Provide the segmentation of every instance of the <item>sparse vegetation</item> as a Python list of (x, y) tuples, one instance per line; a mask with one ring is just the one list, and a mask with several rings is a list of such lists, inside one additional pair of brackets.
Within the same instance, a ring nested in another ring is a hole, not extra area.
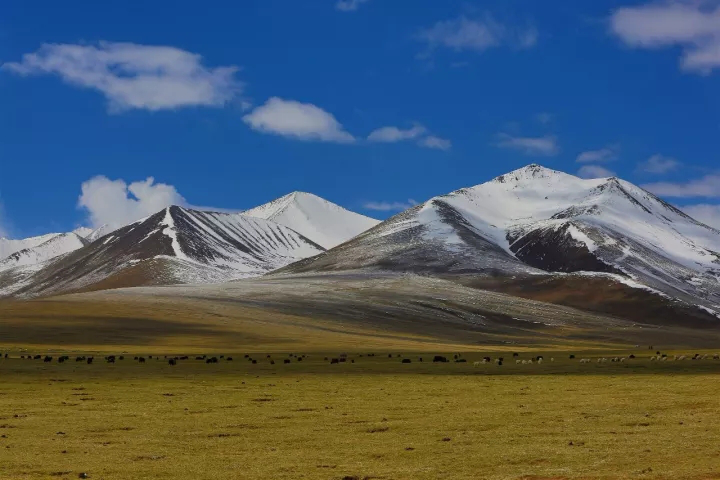
[[(558, 351), (555, 363), (519, 365), (513, 362), (500, 366), (495, 362), (504, 352), (462, 353), (469, 363), (439, 362), (401, 364), (395, 356), (346, 354), (347, 362), (331, 366), (325, 359), (337, 354), (314, 354), (301, 363), (272, 365), (263, 354), (261, 362), (221, 362), (211, 365), (182, 356), (173, 367), (166, 361), (101, 363), (95, 364), (28, 361), (15, 352), (0, 361), (0, 457), (0, 479), (76, 478), (84, 472), (91, 478), (132, 479), (206, 478), (209, 470), (214, 478), (276, 479), (281, 478), (337, 479), (344, 478), (478, 478), (478, 471), (487, 479), (552, 478), (709, 478), (718, 474), (716, 439), (720, 433), (720, 387), (715, 380), (720, 370), (720, 362), (711, 356), (681, 361), (651, 362), (647, 353), (625, 363), (595, 363), (595, 358), (612, 358), (623, 353), (576, 351), (577, 356), (594, 360), (586, 365)], [(550, 356), (545, 352), (519, 352), (519, 360)], [(485, 355), (494, 362), (481, 363)]]

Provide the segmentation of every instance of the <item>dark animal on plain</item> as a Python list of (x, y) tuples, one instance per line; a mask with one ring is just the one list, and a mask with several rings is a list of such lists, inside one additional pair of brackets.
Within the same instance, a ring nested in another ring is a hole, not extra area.
[(406, 364), (412, 363), (411, 362), (411, 360), (406, 358), (407, 359), (403, 359), (402, 358), (401, 363)]
[(503, 362), (504, 361), (504, 357), (500, 357), (498, 358), (499, 362)]
[(93, 363), (94, 357), (88, 357), (86, 361), (88, 365)]
[(303, 357), (297, 357), (297, 361), (302, 361)]
[(51, 362), (53, 358), (50, 356), (45, 356), (43, 360), (46, 364), (47, 363)]
[(138, 359), (139, 363), (145, 363), (146, 361), (147, 360), (143, 357), (139, 357)]
[(575, 357), (575, 355), (574, 354), (570, 354), (569, 357), (570, 359), (574, 359)]
[(290, 364), (291, 362), (291, 360), (289, 359), (284, 359), (283, 362), (285, 364)]
[(252, 362), (252, 364), (257, 364), (257, 360), (253, 359)]
[(138, 360), (138, 356), (135, 356), (134, 359), (136, 362)]
[(272, 358), (270, 357), (272, 356), (268, 354), (266, 357), (268, 359)]
[(443, 362), (448, 362), (447, 358), (443, 356), (437, 355), (435, 357), (434, 355), (433, 362), (435, 363), (440, 362), (445, 363)]
[(64, 363), (65, 359), (65, 358), (61, 356), (61, 357), (58, 358), (58, 363)]
[(456, 361), (459, 357), (456, 353), (453, 357)]
[(489, 363), (492, 359), (490, 358), (492, 357), (486, 356), (482, 358), (484, 359), (484, 360)]
[(226, 360), (229, 361), (233, 361), (233, 357), (228, 356)]
[(120, 361), (124, 360), (124, 355), (123, 357), (122, 355), (118, 357), (118, 360), (122, 360)]
[(392, 354), (388, 354), (388, 358), (392, 358)]
[(86, 357), (82, 356), (77, 356), (75, 360), (76, 362), (80, 362), (85, 361)]
[(632, 354), (628, 356), (630, 357), (628, 358), (632, 359), (636, 358), (634, 354)]
[(41, 355), (40, 355), (36, 355), (32, 358), (36, 360), (43, 358), (42, 357)]
[(328, 357), (324, 357), (324, 360), (327, 361), (328, 359)]
[(503, 361), (501, 360), (498, 361), (498, 366), (502, 366), (503, 365)]
[(187, 360), (190, 358), (187, 356), (182, 356), (181, 355), (180, 360)]
[(22, 354), (20, 358), (23, 359), (26, 357), (23, 355)]
[(169, 359), (168, 364), (172, 366), (174, 366), (178, 363), (177, 362), (174, 358), (170, 358), (172, 359)]
[(419, 357), (418, 360), (419, 362), (423, 362), (423, 358), (421, 357)]
[(246, 354), (245, 353), (244, 358), (249, 358), (249, 356), (250, 355)]
[(113, 355), (105, 357), (105, 358), (108, 363), (115, 363), (116, 357)]
[(224, 358), (224, 355), (220, 355), (219, 358), (222, 359)]
[(151, 355), (149, 355), (148, 358), (151, 359), (154, 357)]
[(202, 356), (196, 356), (195, 359), (198, 360), (204, 360), (204, 357)]
[(341, 358), (339, 359), (340, 363), (345, 363), (347, 359), (345, 358)]
[(354, 365), (355, 361), (354, 359), (353, 359), (351, 359), (351, 363), (353, 363)]
[(330, 364), (337, 364), (339, 363), (339, 359), (337, 358), (332, 358), (330, 362)]
[(275, 363), (274, 360), (271, 360), (270, 363), (272, 365), (276, 364)]
[(466, 359), (460, 358), (456, 360), (455, 359), (455, 363), (466, 363), (467, 361)]
[(520, 355), (517, 353), (513, 353), (513, 357), (517, 357)]

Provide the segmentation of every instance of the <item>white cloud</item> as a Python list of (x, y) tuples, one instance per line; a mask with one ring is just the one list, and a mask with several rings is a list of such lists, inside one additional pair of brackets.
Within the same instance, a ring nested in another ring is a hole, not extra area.
[(30, 75), (53, 74), (59, 76), (69, 84), (97, 90), (104, 94), (108, 101), (110, 110), (115, 112), (132, 109), (144, 109), (154, 111), (193, 106), (221, 106), (241, 92), (243, 86), (234, 77), (239, 68), (235, 66), (208, 68), (202, 65), (200, 55), (169, 46), (150, 46), (127, 43), (101, 42), (97, 45), (45, 44), (36, 52), (23, 55), (22, 61), (5, 63), (2, 68), (23, 76)]
[(243, 121), (255, 130), (262, 132), (309, 141), (318, 141), (342, 143), (351, 143), (355, 141), (354, 137), (344, 130), (343, 126), (337, 121), (333, 115), (314, 105), (290, 100), (286, 100), (276, 97), (271, 97), (264, 105), (257, 107), (250, 113), (242, 117)]
[(640, 163), (638, 166), (639, 170), (647, 173), (658, 174), (662, 174), (667, 173), (679, 167), (682, 164), (672, 157), (667, 157), (659, 154), (655, 154), (645, 161)]
[(173, 186), (161, 183), (155, 184), (153, 177), (149, 177), (144, 181), (139, 181), (128, 184), (123, 180), (111, 180), (104, 176), (95, 176), (81, 185), (82, 193), (78, 200), (78, 206), (87, 210), (91, 224), (96, 228), (106, 224), (116, 228), (123, 226), (155, 213), (170, 205), (185, 205), (186, 201)]
[(394, 143), (397, 142), (416, 138), (426, 133), (426, 128), (420, 125), (416, 125), (411, 128), (404, 130), (394, 126), (388, 126), (379, 128), (370, 133), (367, 139), (372, 142)]
[(515, 137), (504, 133), (498, 135), (500, 140), (497, 144), (498, 147), (517, 150), (527, 155), (540, 156), (552, 156), (557, 155), (560, 151), (556, 137), (552, 136), (536, 137)]
[(608, 162), (616, 160), (617, 156), (617, 147), (606, 147), (601, 149), (597, 150), (586, 151), (579, 154), (576, 159), (576, 162), (581, 163), (599, 163)]
[(601, 166), (595, 165), (585, 165), (579, 169), (578, 174), (579, 177), (588, 179), (597, 178), (611, 177), (616, 174), (612, 171), (607, 169)]
[(697, 220), (717, 229), (720, 229), (720, 205), (714, 204), (699, 204), (697, 205), (692, 205), (681, 207), (681, 210), (685, 211), (689, 215)]
[(449, 150), (452, 146), (451, 140), (443, 139), (434, 135), (430, 135), (426, 137), (419, 140), (418, 144), (423, 147), (427, 148), (445, 150)]
[(684, 198), (697, 197), (716, 198), (720, 198), (720, 174), (711, 174), (698, 179), (693, 180), (686, 182), (659, 182), (642, 185), (643, 188), (656, 194), (662, 196)]
[(335, 3), (335, 8), (340, 11), (348, 12), (352, 11), (356, 11), (360, 5), (367, 2), (369, 0), (338, 0), (336, 4)]
[(412, 199), (409, 199), (405, 202), (398, 202), (376, 201), (366, 202), (363, 206), (364, 208), (369, 210), (384, 211), (396, 211), (405, 210), (414, 206), (419, 203)]
[(465, 50), (472, 50), (480, 52), (492, 47), (497, 47), (501, 45), (508, 45), (515, 48), (530, 48), (536, 44), (538, 35), (537, 30), (531, 27), (524, 29), (511, 28), (496, 21), (491, 15), (487, 14), (483, 19), (470, 19), (464, 16), (451, 20), (441, 21), (429, 28), (421, 30), (416, 36), (417, 39), (426, 43), (430, 49), (441, 47), (451, 48), (458, 51)]
[(706, 74), (710, 73), (713, 69), (720, 67), (720, 6), (715, 2), (673, 0), (660, 3), (650, 3), (639, 6), (620, 8), (614, 11), (610, 19), (611, 31), (628, 45), (637, 48), (659, 48), (677, 46), (682, 47), (681, 62), (681, 69)]

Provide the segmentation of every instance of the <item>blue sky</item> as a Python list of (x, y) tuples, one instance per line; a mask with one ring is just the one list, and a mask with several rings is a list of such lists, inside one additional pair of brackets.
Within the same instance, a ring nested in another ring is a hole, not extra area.
[(384, 219), (410, 203), (478, 183), (532, 162), (583, 176), (617, 175), (654, 191), (705, 220), (720, 225), (720, 9), (717, 2), (689, 1), (643, 2), (621, 1), (585, 2), (514, 0), (459, 1), (413, 0), (249, 0), (238, 2), (128, 1), (124, 2), (11, 0), (3, 5), (0, 33), (0, 233), (20, 237), (102, 222), (121, 223), (171, 202), (231, 209), (249, 208), (295, 190), (309, 191), (358, 212)]

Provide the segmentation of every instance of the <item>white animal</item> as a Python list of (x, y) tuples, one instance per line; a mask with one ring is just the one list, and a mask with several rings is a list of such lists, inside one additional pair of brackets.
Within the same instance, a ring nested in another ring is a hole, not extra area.
[(474, 367), (479, 367), (481, 363), (482, 362), (476, 361), (473, 364)]

